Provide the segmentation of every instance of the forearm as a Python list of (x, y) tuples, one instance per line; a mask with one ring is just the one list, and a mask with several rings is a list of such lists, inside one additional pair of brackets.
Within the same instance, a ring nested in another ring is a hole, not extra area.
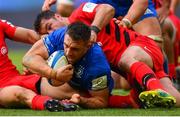
[(172, 3), (170, 5), (170, 9), (172, 12), (176, 12), (175, 11), (179, 3), (179, 0), (168, 0)]
[(34, 73), (36, 73), (47, 78), (50, 78), (51, 76), (51, 74), (52, 68), (48, 66), (46, 61), (41, 57), (37, 55), (32, 55), (34, 56), (29, 55), (25, 55), (23, 59), (23, 65), (29, 70)]
[(18, 26), (15, 32), (14, 39), (16, 41), (27, 43), (32, 44), (33, 44), (38, 40), (40, 39), (40, 36), (34, 31), (30, 29), (19, 27)]
[(109, 5), (105, 4), (101, 4), (97, 9), (95, 17), (91, 25), (96, 26), (101, 30), (105, 25), (107, 25), (114, 16), (114, 14), (115, 12), (113, 7)]
[(124, 18), (125, 18), (131, 21), (132, 24), (134, 24), (138, 21), (141, 16), (143, 16), (143, 15), (145, 12), (148, 6), (148, 0), (134, 0), (134, 2), (131, 6), (127, 14)]
[(163, 0), (162, 3), (162, 7), (167, 8), (165, 9), (170, 9), (170, 5), (172, 0)]

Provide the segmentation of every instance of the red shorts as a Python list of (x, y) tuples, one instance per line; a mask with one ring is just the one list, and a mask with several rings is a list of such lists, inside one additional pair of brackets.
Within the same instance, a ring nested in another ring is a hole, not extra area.
[(3, 80), (1, 78), (0, 83), (0, 88), (3, 88), (9, 86), (13, 86), (17, 85), (15, 86), (20, 86), (31, 90), (37, 93), (39, 93), (37, 89), (36, 84), (40, 79), (41, 77), (38, 75), (35, 74), (31, 75), (17, 75), (12, 77), (8, 77)]
[(151, 56), (153, 63), (153, 70), (157, 77), (158, 78), (160, 79), (164, 77), (169, 77), (164, 71), (163, 67), (164, 59), (163, 55), (160, 49), (155, 42), (151, 39), (150, 39), (147, 37), (142, 36), (142, 37), (136, 39), (136, 41), (131, 42), (129, 46), (138, 46), (140, 47), (144, 50)]

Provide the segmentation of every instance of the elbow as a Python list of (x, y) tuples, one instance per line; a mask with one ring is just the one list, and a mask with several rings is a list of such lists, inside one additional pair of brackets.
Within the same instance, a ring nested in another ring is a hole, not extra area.
[(108, 5), (108, 12), (113, 18), (115, 14), (115, 10), (114, 7), (113, 7), (110, 5)]
[(28, 67), (26, 66), (28, 66), (29, 58), (27, 55), (25, 55), (22, 60), (23, 67), (24, 66)]

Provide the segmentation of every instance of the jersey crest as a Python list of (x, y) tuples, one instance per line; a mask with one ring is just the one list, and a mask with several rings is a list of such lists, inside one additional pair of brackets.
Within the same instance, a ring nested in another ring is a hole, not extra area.
[(85, 4), (83, 8), (83, 11), (88, 12), (93, 12), (94, 8), (98, 5), (97, 4), (88, 2), (88, 3)]

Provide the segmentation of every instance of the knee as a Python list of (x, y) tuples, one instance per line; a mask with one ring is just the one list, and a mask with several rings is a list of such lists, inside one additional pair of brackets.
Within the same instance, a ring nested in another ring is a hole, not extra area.
[(119, 62), (119, 67), (123, 68), (124, 70), (128, 70), (132, 64), (137, 60), (133, 59), (135, 58), (127, 54), (123, 54), (121, 57), (120, 61)]
[(16, 86), (9, 86), (7, 87), (6, 87), (0, 90), (0, 103), (5, 106), (10, 105), (12, 104), (10, 103), (18, 102), (19, 101), (19, 97), (23, 92), (21, 88), (22, 87)]
[(14, 96), (18, 99), (20, 99), (25, 96), (23, 95), (26, 95), (26, 90), (25, 89), (21, 87), (16, 87), (18, 88), (14, 89)]

